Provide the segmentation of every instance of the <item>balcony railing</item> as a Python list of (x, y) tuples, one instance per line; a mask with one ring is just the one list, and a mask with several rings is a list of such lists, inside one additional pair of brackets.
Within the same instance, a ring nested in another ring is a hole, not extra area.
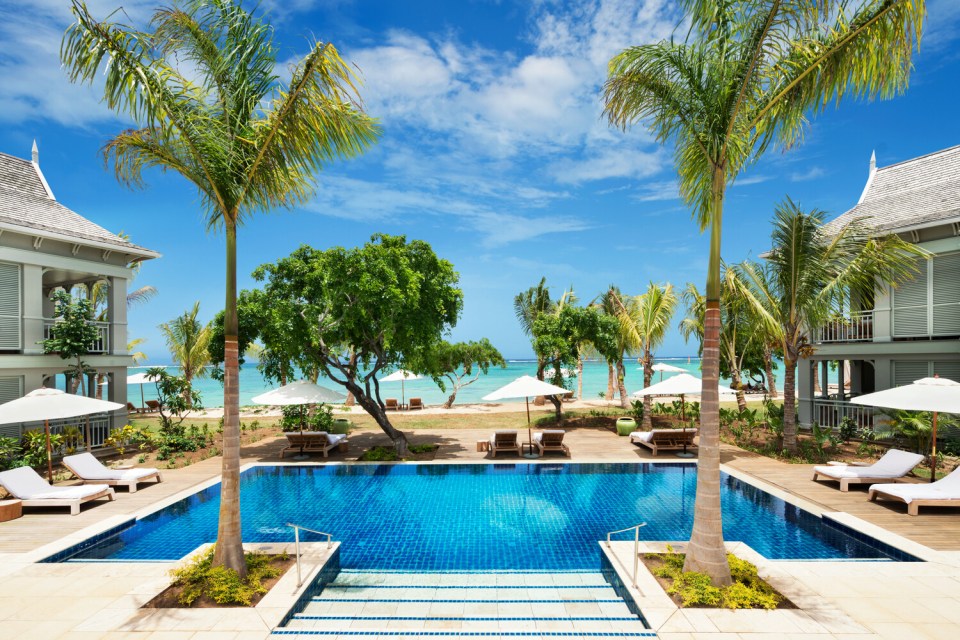
[(852, 418), (858, 427), (873, 427), (874, 407), (858, 405), (844, 401), (816, 398), (813, 401), (813, 421), (818, 423), (822, 427), (838, 428), (846, 416)]
[[(93, 321), (89, 321), (89, 324), (97, 328), (98, 332), (98, 337), (89, 350), (90, 354), (106, 354), (110, 353), (110, 346), (109, 335), (110, 323), (106, 322)], [(51, 330), (58, 320), (44, 318), (43, 323), (43, 334), (45, 340), (51, 338)]]
[(818, 343), (865, 342), (873, 341), (874, 331), (874, 311), (853, 312), (849, 317), (836, 318), (827, 322), (814, 332), (814, 340)]
[[(86, 417), (49, 420), (50, 434), (61, 434), (72, 435), (69, 441), (53, 452), (55, 456), (64, 455), (69, 447), (81, 450), (85, 448)], [(89, 416), (89, 429), (90, 447), (94, 450), (100, 449), (106, 446), (105, 442), (111, 431), (111, 416), (107, 414), (98, 414)], [(19, 441), (23, 439), (23, 432), (33, 430), (44, 431), (43, 421), (0, 425), (0, 436), (10, 437)]]

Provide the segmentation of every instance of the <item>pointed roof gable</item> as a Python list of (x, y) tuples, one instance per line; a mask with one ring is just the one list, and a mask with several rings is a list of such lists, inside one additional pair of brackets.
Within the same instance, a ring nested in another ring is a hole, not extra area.
[(947, 149), (881, 168), (871, 168), (871, 172), (858, 204), (823, 227), (827, 233), (857, 218), (863, 218), (878, 231), (890, 233), (951, 222), (960, 220), (960, 146), (955, 146)]
[(56, 201), (38, 165), (31, 161), (0, 153), (0, 227), (22, 233), (93, 246), (130, 254), (138, 259), (159, 257), (158, 253), (132, 243), (94, 223)]

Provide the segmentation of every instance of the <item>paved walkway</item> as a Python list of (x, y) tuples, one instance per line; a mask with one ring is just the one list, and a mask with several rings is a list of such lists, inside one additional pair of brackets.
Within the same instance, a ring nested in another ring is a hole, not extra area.
[[(666, 640), (748, 638), (757, 640), (794, 638), (893, 639), (957, 638), (960, 619), (960, 510), (931, 511), (916, 518), (906, 516), (902, 507), (867, 503), (862, 489), (845, 494), (828, 485), (813, 484), (809, 465), (788, 465), (725, 446), (722, 460), (732, 474), (753, 477), (755, 482), (818, 513), (833, 512), (836, 518), (929, 558), (926, 563), (858, 562), (761, 562), (764, 572), (817, 622), (786, 629), (764, 624), (762, 615), (706, 614), (701, 610), (674, 611), (658, 620), (658, 632)], [(220, 470), (219, 457), (180, 469), (164, 471), (165, 482), (130, 495), (120, 490), (116, 501), (87, 507), (74, 518), (59, 510), (29, 510), (25, 518), (0, 524), (0, 638), (104, 638), (241, 640), (266, 637), (265, 627), (249, 628), (237, 621), (244, 615), (226, 615), (213, 631), (195, 628), (173, 613), (147, 630), (119, 629), (137, 613), (137, 609), (167, 584), (171, 563), (100, 563), (34, 564), (36, 560), (67, 539), (77, 540), (190, 492), (200, 483), (214, 481)], [(651, 456), (603, 429), (573, 429), (566, 436), (576, 462), (632, 462), (648, 460)], [(441, 462), (486, 463), (490, 460), (476, 450), (476, 442), (490, 435), (486, 431), (446, 429), (414, 433), (410, 442), (430, 441), (442, 444), (435, 459)], [(370, 429), (351, 434), (351, 453), (331, 456), (331, 461), (350, 459), (369, 446), (389, 443), (384, 435)], [(274, 462), (281, 446), (279, 439), (265, 439), (243, 450), (244, 462)]]

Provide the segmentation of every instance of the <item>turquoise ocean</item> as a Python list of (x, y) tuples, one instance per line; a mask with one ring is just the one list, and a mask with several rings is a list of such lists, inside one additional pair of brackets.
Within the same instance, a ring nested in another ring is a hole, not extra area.
[[(491, 368), (487, 374), (481, 374), (479, 379), (459, 392), (455, 404), (480, 403), (485, 395), (523, 375), (536, 375), (536, 362), (532, 360), (509, 360), (506, 368)], [(247, 363), (241, 367), (240, 380), (240, 406), (254, 404), (251, 398), (280, 385), (266, 381), (257, 368), (256, 363)], [(403, 398), (420, 397), (426, 405), (442, 404), (448, 396), (430, 378), (416, 379), (403, 382)], [(583, 368), (583, 399), (597, 399), (599, 394), (606, 391), (607, 381), (607, 366), (605, 362), (586, 361)], [(201, 395), (204, 406), (208, 408), (221, 407), (223, 403), (223, 387), (218, 381), (208, 377), (194, 380), (194, 387)], [(629, 393), (643, 388), (643, 375), (639, 364), (634, 360), (626, 364), (626, 387)], [(700, 361), (696, 358), (673, 358), (658, 358), (656, 362), (663, 362), (683, 369), (700, 378)], [(382, 382), (380, 396), (401, 399), (401, 382)], [(132, 384), (128, 389), (128, 400), (139, 407), (141, 400), (141, 388)], [(146, 383), (142, 388), (144, 400), (157, 399), (156, 387)], [(342, 387), (328, 380), (320, 379), (317, 384), (342, 392)], [(129, 375), (144, 371), (151, 366), (142, 366), (128, 368)], [(578, 388), (576, 378), (566, 380), (567, 387), (574, 391)], [(177, 367), (169, 367), (170, 373), (178, 373)], [(660, 374), (654, 374), (654, 382), (660, 381)], [(664, 379), (676, 374), (664, 374)]]

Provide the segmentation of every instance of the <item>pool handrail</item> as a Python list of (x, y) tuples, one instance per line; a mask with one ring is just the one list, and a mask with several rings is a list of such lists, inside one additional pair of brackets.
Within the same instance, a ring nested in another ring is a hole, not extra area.
[(303, 530), (327, 537), (327, 548), (330, 549), (332, 545), (332, 534), (324, 532), (288, 522), (286, 526), (293, 528), (295, 540), (295, 551), (297, 574), (297, 587), (302, 586), (300, 552), (300, 544), (299, 531)]
[(635, 534), (634, 537), (633, 564), (632, 587), (639, 589), (637, 582), (637, 576), (639, 560), (639, 529), (647, 525), (646, 521), (632, 526), (618, 530), (607, 532), (606, 545), (610, 550), (611, 536), (633, 530)]

